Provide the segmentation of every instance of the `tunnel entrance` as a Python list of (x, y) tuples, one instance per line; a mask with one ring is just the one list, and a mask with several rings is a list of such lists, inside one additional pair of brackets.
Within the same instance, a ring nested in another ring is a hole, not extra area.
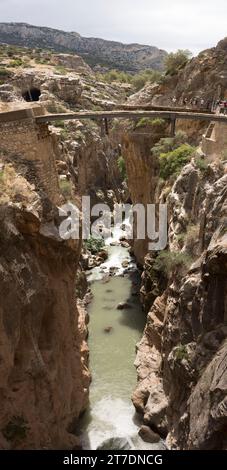
[(22, 94), (22, 96), (26, 102), (30, 102), (35, 101), (39, 101), (39, 100), (41, 93), (40, 89), (38, 88), (31, 88), (27, 90)]

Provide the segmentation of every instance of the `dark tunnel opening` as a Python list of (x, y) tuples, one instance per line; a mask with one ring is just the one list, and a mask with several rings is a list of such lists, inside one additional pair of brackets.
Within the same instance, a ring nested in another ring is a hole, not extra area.
[(41, 93), (40, 89), (36, 88), (30, 88), (22, 94), (22, 98), (23, 97), (25, 101), (30, 102), (35, 101), (39, 101), (39, 100)]

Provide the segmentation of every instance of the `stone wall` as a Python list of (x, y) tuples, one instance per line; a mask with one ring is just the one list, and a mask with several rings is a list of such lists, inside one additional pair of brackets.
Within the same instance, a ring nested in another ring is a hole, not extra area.
[[(47, 124), (37, 125), (34, 119), (35, 115), (39, 112), (38, 108), (33, 109), (29, 109), (7, 113), (0, 114), (0, 150), (5, 159), (29, 163), (30, 173), (26, 175), (30, 181), (35, 183), (38, 188), (45, 191), (51, 202), (58, 203), (59, 197), (59, 191), (56, 167), (55, 165), (56, 153), (56, 146), (48, 128)], [(40, 108), (40, 113), (42, 112)]]
[(227, 160), (227, 133), (226, 124), (219, 123), (213, 124), (211, 123), (206, 133), (203, 137), (202, 144), (202, 151), (206, 156), (208, 160), (212, 161), (218, 159)]

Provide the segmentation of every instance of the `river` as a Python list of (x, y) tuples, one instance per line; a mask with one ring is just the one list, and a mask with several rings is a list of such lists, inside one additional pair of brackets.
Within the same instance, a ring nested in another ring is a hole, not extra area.
[[(120, 244), (116, 246), (110, 246), (110, 242), (117, 241), (123, 234), (119, 227), (113, 232), (113, 238), (109, 239), (106, 243), (109, 254), (108, 260), (99, 267), (94, 268), (88, 275), (88, 279), (91, 283), (93, 299), (89, 307), (89, 313), (90, 319), (89, 328), (90, 367), (92, 374), (92, 382), (90, 390), (90, 407), (81, 421), (82, 443), (84, 449), (96, 449), (106, 442), (107, 448), (111, 448), (110, 439), (119, 438), (124, 449), (124, 439), (130, 442), (130, 448), (139, 449), (161, 449), (163, 444), (145, 444), (138, 435), (140, 420), (136, 414), (130, 398), (136, 383), (136, 371), (134, 365), (136, 344), (141, 338), (146, 318), (139, 301), (139, 274), (127, 248), (123, 248)], [(107, 281), (106, 274), (112, 266), (118, 268), (117, 274)], [(126, 302), (131, 306), (127, 309), (118, 310), (117, 305)], [(129, 264), (127, 273), (121, 264), (127, 259)], [(105, 329), (111, 330), (106, 333)]]

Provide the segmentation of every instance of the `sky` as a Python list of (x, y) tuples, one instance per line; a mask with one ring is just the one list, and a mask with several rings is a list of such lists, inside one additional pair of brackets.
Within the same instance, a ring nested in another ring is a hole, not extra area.
[(51, 27), (68, 31), (75, 31), (86, 37), (99, 37), (128, 43), (132, 42), (153, 45), (168, 51), (174, 51), (178, 49), (189, 49), (195, 54), (209, 47), (213, 47), (221, 39), (227, 36), (227, 0), (0, 0), (0, 22), (26, 22), (34, 25)]

